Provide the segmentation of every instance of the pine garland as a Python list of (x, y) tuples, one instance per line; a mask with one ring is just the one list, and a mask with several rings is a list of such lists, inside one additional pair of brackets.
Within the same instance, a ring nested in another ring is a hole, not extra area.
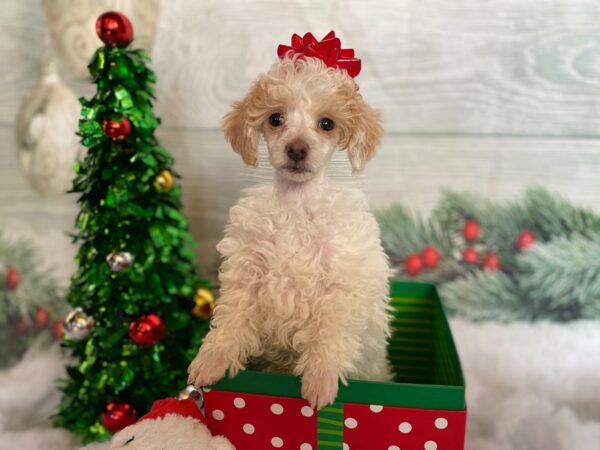
[[(600, 318), (600, 215), (588, 209), (578, 207), (540, 187), (532, 187), (525, 192), (521, 201), (495, 202), (470, 193), (445, 192), (427, 220), (398, 204), (377, 213), (381, 228), (383, 243), (399, 278), (434, 282), (438, 284), (444, 301), (450, 312), (474, 320), (572, 320), (582, 318)], [(425, 261), (424, 249), (428, 246), (434, 247), (439, 254), (439, 262), (432, 266), (419, 265), (414, 259)], [(467, 235), (465, 229), (467, 222), (475, 223), (477, 229), (475, 237)], [(469, 262), (465, 255), (468, 250), (478, 260)]]
[[(51, 342), (53, 335), (52, 327), (55, 322), (63, 317), (66, 307), (62, 290), (48, 271), (39, 268), (39, 258), (32, 246), (26, 240), (13, 240), (3, 237), (0, 233), (0, 366), (5, 366), (15, 361), (33, 341)], [(11, 275), (16, 278), (10, 279)]]

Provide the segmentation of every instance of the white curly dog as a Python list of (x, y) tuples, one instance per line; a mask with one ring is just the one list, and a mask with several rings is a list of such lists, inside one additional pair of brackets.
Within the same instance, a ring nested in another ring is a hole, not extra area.
[(301, 377), (303, 397), (314, 407), (320, 408), (335, 401), (339, 382), (350, 378), (383, 381), (393, 378), (385, 355), (389, 332), (388, 281), (390, 274), (388, 261), (382, 249), (378, 224), (369, 211), (365, 196), (358, 189), (329, 189), (325, 177), (326, 168), (335, 149), (346, 149), (354, 172), (358, 172), (374, 154), (382, 134), (379, 114), (363, 100), (352, 78), (342, 69), (327, 67), (320, 59), (288, 55), (274, 64), (269, 72), (260, 76), (243, 100), (235, 103), (224, 119), (224, 135), (247, 165), (257, 166), (259, 134), (264, 136), (274, 173), (274, 184), (251, 189), (231, 210), (224, 237), (217, 247), (223, 258), (220, 274), (221, 292), (212, 320), (211, 328), (189, 370), (189, 381), (197, 387), (213, 384), (228, 372), (231, 377), (248, 365), (266, 370), (292, 373)]

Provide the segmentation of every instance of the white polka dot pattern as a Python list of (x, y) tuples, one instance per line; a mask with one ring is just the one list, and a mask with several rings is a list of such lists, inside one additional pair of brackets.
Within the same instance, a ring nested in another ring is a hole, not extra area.
[(224, 419), (224, 415), (223, 411), (219, 410), (220, 409), (215, 409), (212, 413), (213, 418), (216, 420), (220, 421)]
[(244, 399), (239, 397), (236, 397), (233, 402), (235, 407), (240, 409), (245, 407), (246, 403)]
[(243, 432), (249, 435), (253, 434), (255, 431), (255, 427), (251, 424), (247, 423), (243, 425)]
[(273, 437), (271, 440), (271, 445), (276, 448), (280, 448), (283, 447), (284, 443), (282, 439), (279, 437)]
[(405, 434), (410, 433), (412, 429), (412, 425), (408, 422), (402, 422), (399, 426), (398, 428), (400, 432)]
[(358, 425), (358, 423), (356, 419), (352, 418), (346, 418), (344, 423), (347, 428), (352, 429), (356, 428)]
[(273, 414), (280, 415), (284, 412), (284, 410), (283, 406), (277, 403), (275, 403), (271, 405), (270, 409)]
[(388, 450), (400, 450), (400, 447), (396, 445), (392, 445), (388, 447)]
[(436, 428), (441, 430), (447, 428), (448, 424), (448, 423), (447, 419), (440, 417), (441, 418), (437, 418), (434, 423)]
[(314, 413), (314, 410), (309, 406), (303, 406), (301, 409), (301, 414), (306, 417), (312, 417)]
[(300, 447), (300, 450), (312, 450), (312, 445), (307, 443), (302, 443)]
[(378, 413), (382, 411), (383, 410), (383, 406), (381, 405), (370, 405), (370, 410), (375, 413)]
[(437, 443), (434, 441), (430, 441), (432, 440), (425, 442), (424, 447), (425, 450), (437, 450)]

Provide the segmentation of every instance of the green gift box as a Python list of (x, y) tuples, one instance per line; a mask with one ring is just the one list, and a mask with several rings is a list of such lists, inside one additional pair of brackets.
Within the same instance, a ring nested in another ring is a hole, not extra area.
[(272, 448), (310, 450), (338, 449), (349, 450), (463, 450), (466, 418), (465, 385), (459, 360), (448, 323), (436, 289), (432, 284), (392, 282), (390, 294), (394, 317), (392, 325), (393, 333), (389, 343), (388, 356), (396, 374), (394, 382), (380, 382), (349, 380), (348, 386), (340, 385), (337, 402), (316, 412), (300, 396), (300, 378), (290, 375), (258, 372), (249, 370), (239, 373), (234, 379), (224, 379), (205, 391), (205, 405), (208, 425), (214, 433), (227, 436), (238, 450), (268, 449)]

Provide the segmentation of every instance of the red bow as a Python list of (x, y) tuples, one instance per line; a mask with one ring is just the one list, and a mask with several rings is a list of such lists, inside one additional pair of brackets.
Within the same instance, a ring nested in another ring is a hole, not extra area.
[(361, 60), (354, 57), (354, 49), (342, 49), (340, 39), (336, 37), (334, 31), (330, 31), (321, 41), (317, 41), (313, 34), (309, 32), (302, 37), (296, 34), (291, 37), (291, 46), (280, 44), (277, 50), (278, 57), (282, 58), (289, 54), (295, 54), (318, 58), (324, 62), (328, 67), (333, 67), (346, 70), (350, 77), (354, 78), (361, 72)]

